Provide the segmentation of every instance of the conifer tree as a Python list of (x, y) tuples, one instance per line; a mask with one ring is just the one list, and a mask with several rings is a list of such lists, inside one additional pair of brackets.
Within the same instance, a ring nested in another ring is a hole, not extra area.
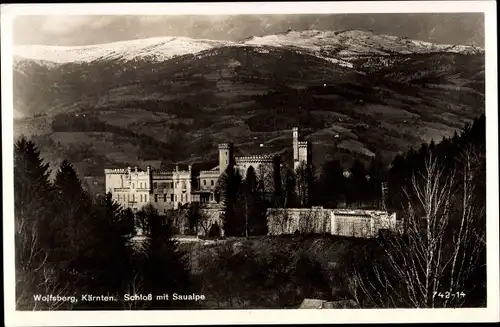
[(64, 294), (63, 288), (56, 275), (54, 267), (51, 263), (56, 257), (51, 250), (53, 240), (50, 233), (53, 210), (52, 188), (49, 179), (50, 172), (48, 166), (40, 156), (40, 151), (34, 143), (23, 137), (14, 143), (14, 194), (15, 250), (16, 290), (16, 309), (21, 310), (46, 309), (55, 309), (64, 303), (52, 303), (34, 302), (33, 294), (47, 294), (51, 292)]
[(134, 236), (135, 234), (135, 216), (133, 212), (130, 208), (127, 208), (122, 211), (121, 216), (119, 223), (122, 230), (122, 234), (127, 235)]
[(339, 202), (344, 194), (346, 185), (344, 184), (346, 183), (345, 178), (343, 174), (343, 170), (340, 161), (336, 160), (327, 162), (323, 165), (321, 177), (319, 184), (319, 198), (322, 205), (329, 208), (336, 208)]
[(368, 174), (369, 178), (368, 182), (367, 200), (369, 200), (373, 206), (380, 208), (382, 205), (381, 201), (382, 189), (382, 184), (386, 179), (386, 169), (382, 160), (380, 153), (376, 153), (376, 154), (372, 159), (370, 163)]
[(309, 205), (311, 201), (311, 194), (314, 187), (314, 176), (313, 172), (312, 167), (304, 162), (302, 162), (295, 171), (295, 176), (298, 202), (303, 206)]
[(357, 158), (353, 163), (350, 170), (351, 174), (348, 181), (348, 185), (349, 185), (347, 193), (348, 201), (349, 204), (356, 203), (358, 207), (361, 206), (366, 199), (367, 189), (368, 183), (366, 177), (367, 173), (365, 168), (362, 162)]
[(226, 236), (243, 236), (245, 233), (245, 228), (244, 215), (241, 207), (242, 185), (243, 182), (241, 174), (231, 166), (229, 166), (224, 174), (220, 178), (218, 182), (218, 187), (222, 196), (222, 204), (223, 210), (222, 219), (224, 232)]
[[(153, 208), (145, 211), (150, 229), (150, 233), (146, 241), (144, 252), (138, 254), (135, 258), (134, 263), (136, 275), (142, 282), (142, 294), (152, 294), (153, 300), (147, 309), (158, 309), (176, 306), (183, 307), (193, 305), (192, 301), (172, 301), (172, 293), (187, 294), (192, 290), (188, 264), (186, 260), (185, 253), (178, 248), (178, 244), (174, 237), (173, 229), (170, 220), (164, 224), (156, 209)], [(157, 300), (156, 295), (170, 294), (169, 300), (168, 298)]]
[[(71, 287), (76, 294), (96, 294), (121, 296), (126, 283), (130, 277), (131, 273), (130, 263), (132, 254), (129, 242), (130, 234), (126, 232), (121, 224), (122, 208), (108, 195), (93, 200), (84, 190), (76, 172), (71, 164), (65, 160), (57, 173), (54, 184), (57, 194), (56, 201), (57, 205), (55, 229), (58, 240), (54, 250), (58, 252), (60, 277)], [(83, 308), (103, 306), (103, 303), (86, 302), (79, 305)], [(105, 304), (112, 306), (117, 304), (109, 302)]]
[[(131, 244), (131, 238), (133, 235), (133, 217), (130, 217), (130, 212), (125, 211), (119, 204), (112, 199), (111, 194), (98, 197), (92, 204), (93, 209), (87, 220), (89, 236), (87, 241), (91, 249), (89, 250), (91, 256), (89, 261), (92, 266), (93, 278), (90, 287), (93, 292), (100, 292), (97, 294), (109, 294), (113, 295), (117, 298), (123, 296), (124, 290), (128, 282), (132, 277), (132, 262), (133, 250)], [(115, 305), (117, 304), (105, 303)]]
[(243, 184), (243, 190), (242, 205), (245, 218), (245, 236), (258, 235), (263, 235), (267, 234), (266, 207), (264, 196), (260, 191), (262, 181), (257, 180), (257, 177), (253, 166), (250, 166), (247, 171), (245, 180)]
[[(61, 274), (61, 278), (67, 280), (68, 284), (75, 285), (81, 280), (89, 278), (85, 272), (88, 268), (88, 259), (90, 255), (87, 251), (89, 236), (90, 220), (92, 204), (88, 194), (84, 191), (76, 172), (71, 164), (65, 159), (56, 174), (54, 185), (56, 195), (55, 200), (57, 207), (53, 232), (57, 238), (57, 242), (54, 249), (57, 253), (59, 260), (59, 266)], [(86, 281), (81, 284), (86, 285)]]
[(296, 177), (295, 173), (291, 170), (287, 169), (284, 175), (285, 175), (283, 196), (284, 200), (283, 206), (286, 208), (291, 208), (295, 207), (298, 203), (296, 189), (297, 191), (296, 184)]

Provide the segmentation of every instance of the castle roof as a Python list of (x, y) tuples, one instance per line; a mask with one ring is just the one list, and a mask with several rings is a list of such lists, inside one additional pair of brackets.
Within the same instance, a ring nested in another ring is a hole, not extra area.
[(145, 167), (150, 166), (151, 166), (151, 169), (158, 170), (162, 168), (162, 161), (160, 160), (146, 160), (141, 162), (141, 166)]
[(161, 170), (166, 171), (174, 171), (176, 168), (177, 165), (178, 169), (179, 170), (189, 170), (189, 164), (181, 164), (167, 163), (163, 163), (161, 169)]
[(211, 161), (197, 162), (193, 163), (192, 166), (192, 170), (195, 171), (201, 171), (214, 170), (218, 169), (218, 160), (209, 160)]

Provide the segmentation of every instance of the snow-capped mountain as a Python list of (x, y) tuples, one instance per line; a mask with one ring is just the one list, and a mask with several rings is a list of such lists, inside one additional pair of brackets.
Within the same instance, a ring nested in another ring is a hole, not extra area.
[(437, 44), (393, 36), (376, 34), (370, 31), (352, 30), (336, 31), (305, 30), (307, 31), (289, 31), (285, 33), (255, 37), (251, 37), (243, 42), (248, 45), (268, 45), (286, 47), (293, 47), (330, 57), (335, 56), (344, 60), (349, 60), (359, 56), (368, 55), (387, 55), (396, 53), (401, 54), (441, 52), (461, 53), (468, 54), (485, 52), (482, 48), (471, 46), (443, 44)]
[[(360, 31), (292, 31), (281, 34), (255, 37), (237, 42), (201, 40), (169, 37), (130, 41), (80, 47), (21, 46), (14, 49), (18, 59), (13, 69), (13, 92), (17, 134), (37, 136), (56, 159), (63, 155), (95, 174), (101, 174), (104, 166), (132, 164), (140, 158), (158, 159), (176, 162), (216, 156), (217, 150), (209, 145), (230, 140), (245, 153), (252, 154), (255, 134), (268, 149), (283, 150), (282, 139), (276, 133), (298, 124), (308, 131), (308, 140), (314, 143), (318, 164), (331, 153), (346, 150), (339, 158), (349, 157), (354, 153), (371, 157), (374, 148), (385, 156), (392, 156), (410, 146), (418, 147), (423, 142), (451, 135), (455, 129), (484, 111), (484, 56), (481, 49), (463, 46), (440, 45)], [(80, 155), (75, 143), (92, 150), (93, 165)]]
[(164, 61), (176, 56), (199, 52), (213, 48), (232, 44), (232, 42), (211, 40), (193, 39), (181, 37), (157, 37), (151, 38), (125, 41), (86, 46), (75, 46), (71, 47), (57, 46), (27, 45), (18, 46), (14, 48), (14, 55), (18, 61), (25, 59), (38, 60), (44, 62), (46, 61), (58, 63), (83, 62), (90, 62), (98, 60), (122, 60), (127, 61), (139, 59), (146, 59), (156, 61)]
[(206, 50), (228, 46), (253, 46), (268, 51), (273, 47), (278, 47), (301, 53), (305, 53), (347, 67), (353, 67), (352, 62), (360, 57), (373, 56), (383, 56), (393, 54), (405, 54), (443, 52), (468, 54), (483, 53), (484, 49), (474, 46), (439, 44), (386, 35), (380, 35), (370, 32), (357, 30), (333, 31), (307, 30), (303, 31), (289, 31), (281, 34), (252, 37), (240, 42), (199, 39), (194, 39), (183, 37), (158, 37), (109, 43), (96, 45), (67, 47), (59, 46), (25, 45), (14, 47), (14, 53), (16, 66), (21, 62), (27, 59), (49, 67), (51, 63), (86, 63), (101, 60), (116, 60), (120, 61), (145, 60), (156, 62), (164, 61), (174, 57), (189, 54), (195, 54)]

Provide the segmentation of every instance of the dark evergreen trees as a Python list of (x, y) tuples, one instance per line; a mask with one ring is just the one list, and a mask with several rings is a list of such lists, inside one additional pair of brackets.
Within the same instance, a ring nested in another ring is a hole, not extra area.
[[(131, 239), (134, 234), (133, 221), (133, 215), (130, 209), (125, 210), (108, 195), (100, 196), (93, 201), (92, 208), (92, 213), (88, 218), (88, 237), (87, 242), (89, 245), (89, 262), (92, 279), (90, 283), (91, 291), (95, 294), (110, 294), (118, 298), (123, 296), (124, 290), (129, 281), (133, 276), (132, 258), (134, 251), (132, 247)], [(100, 303), (99, 306), (116, 306), (116, 303)]]
[(343, 174), (343, 168), (338, 160), (329, 161), (324, 164), (322, 168), (322, 171), (318, 187), (319, 188), (318, 197), (322, 205), (327, 208), (336, 208), (339, 203), (345, 198), (344, 194), (346, 190), (346, 179)]
[(382, 183), (386, 182), (387, 176), (387, 170), (379, 153), (375, 153), (377, 154), (372, 158), (368, 171), (369, 180), (367, 182), (368, 186), (366, 199), (371, 207), (379, 208), (383, 208), (382, 201)]
[[(135, 271), (134, 277), (130, 279), (131, 283), (139, 281), (138, 285), (131, 285), (130, 289), (141, 290), (137, 293), (148, 294), (152, 294), (153, 301), (144, 305), (149, 309), (154, 309), (184, 307), (192, 305), (192, 301), (173, 301), (172, 298), (173, 293), (184, 294), (188, 294), (193, 291), (191, 287), (190, 273), (184, 252), (179, 249), (177, 241), (175, 239), (171, 222), (164, 223), (156, 210), (153, 208), (145, 211), (150, 229), (150, 233), (145, 241), (144, 251), (137, 254), (134, 261)], [(158, 299), (157, 295), (170, 294), (169, 298)]]
[(231, 166), (229, 166), (225, 173), (219, 179), (217, 188), (219, 189), (222, 196), (222, 201), (223, 215), (222, 213), (223, 228), (226, 236), (245, 236), (245, 225), (244, 214), (241, 207), (242, 188), (243, 180), (239, 172)]
[[(392, 162), (388, 175), (388, 186), (389, 207), (396, 210), (401, 210), (404, 206), (404, 190), (410, 189), (411, 175), (415, 172), (422, 171), (425, 164), (425, 158), (431, 154), (436, 157), (439, 163), (448, 170), (460, 169), (461, 160), (457, 160), (463, 155), (463, 150), (467, 147), (475, 150), (474, 152), (480, 156), (485, 152), (485, 137), (486, 133), (485, 122), (485, 115), (475, 118), (471, 124), (466, 124), (460, 133), (455, 132), (452, 137), (445, 137), (438, 143), (432, 142), (428, 145), (423, 143), (418, 151), (412, 148), (407, 153), (396, 156)], [(481, 187), (476, 191), (480, 192), (485, 188)]]
[(240, 205), (243, 209), (245, 221), (245, 236), (259, 235), (263, 235), (267, 234), (267, 228), (266, 211), (267, 205), (263, 192), (260, 192), (262, 181), (257, 180), (257, 177), (254, 169), (251, 165), (247, 170), (245, 180), (243, 184), (243, 192)]
[(367, 173), (366, 168), (360, 160), (356, 159), (353, 163), (350, 169), (350, 175), (347, 181), (346, 200), (348, 205), (354, 204), (358, 207), (362, 206), (367, 197), (368, 181), (366, 177)]
[(51, 233), (51, 224), (54, 214), (54, 209), (52, 195), (52, 188), (48, 178), (50, 173), (48, 166), (40, 156), (40, 152), (35, 144), (23, 137), (14, 144), (14, 211), (15, 233), (15, 259), (16, 281), (16, 309), (21, 310), (44, 309), (54, 309), (65, 304), (61, 303), (51, 303), (35, 302), (32, 294), (45, 294), (60, 291), (61, 296), (63, 287), (57, 278), (56, 269), (52, 263), (57, 257), (52, 250), (54, 237)]
[[(406, 153), (395, 157), (389, 173), (389, 183), (392, 205), (401, 209), (398, 215), (405, 224), (400, 233), (385, 233), (380, 235), (377, 245), (363, 249), (358, 253), (347, 252), (344, 259), (355, 256), (349, 268), (343, 268), (347, 277), (358, 285), (350, 290), (361, 306), (368, 307), (478, 307), (486, 305), (486, 201), (485, 194), (486, 184), (485, 119), (483, 115), (476, 119), (461, 132), (436, 144), (423, 145), (417, 150), (411, 149)], [(453, 296), (439, 295), (447, 292), (454, 293), (455, 288), (461, 290)], [(377, 255), (373, 255), (374, 251), (383, 251)]]
[(305, 162), (301, 162), (301, 164), (296, 168), (295, 173), (296, 192), (298, 201), (301, 206), (307, 206), (311, 204), (313, 194), (314, 186), (314, 173), (311, 165), (307, 165)]
[[(82, 302), (74, 303), (67, 301), (52, 302), (32, 301), (35, 294), (47, 295), (74, 296), (78, 297), (82, 294), (122, 295), (124, 285), (129, 278), (129, 266), (131, 254), (129, 246), (130, 226), (130, 214), (124, 215), (122, 210), (109, 196), (94, 200), (83, 189), (76, 172), (68, 161), (63, 161), (52, 185), (48, 179), (49, 174), (48, 167), (40, 157), (39, 151), (34, 143), (22, 138), (14, 144), (14, 187), (16, 239), (16, 288), (17, 308), (21, 310), (46, 309), (99, 308), (104, 307), (103, 303)], [(104, 305), (117, 305), (114, 301)]]
[(283, 197), (283, 207), (286, 208), (292, 208), (298, 205), (297, 195), (296, 188), (296, 178), (295, 174), (292, 170), (288, 169), (285, 172), (284, 176)]
[[(124, 226), (123, 215), (123, 210), (109, 195), (93, 200), (88, 193), (84, 191), (76, 172), (69, 162), (63, 161), (55, 179), (54, 185), (56, 192), (56, 202), (58, 206), (56, 213), (55, 229), (58, 233), (58, 239), (55, 249), (58, 254), (60, 273), (60, 279), (67, 281), (68, 285), (76, 288), (75, 292), (83, 294), (107, 294), (117, 296), (122, 296), (124, 286), (130, 277), (131, 271), (130, 261), (132, 253), (129, 245), (130, 237), (130, 226)], [(103, 303), (83, 302), (79, 305), (83, 308), (96, 306), (102, 307)], [(117, 305), (114, 303), (104, 303), (108, 305)]]

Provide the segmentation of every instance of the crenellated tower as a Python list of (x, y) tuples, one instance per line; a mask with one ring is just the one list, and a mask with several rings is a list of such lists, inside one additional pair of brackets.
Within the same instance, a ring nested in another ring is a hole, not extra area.
[(294, 171), (303, 163), (307, 166), (312, 165), (312, 155), (311, 146), (309, 142), (300, 140), (300, 132), (298, 127), (293, 127), (292, 131), (293, 135), (293, 155)]
[(233, 144), (231, 143), (222, 143), (218, 145), (219, 151), (219, 168), (220, 174), (224, 173), (229, 165), (231, 165), (233, 161), (234, 156), (233, 149)]

